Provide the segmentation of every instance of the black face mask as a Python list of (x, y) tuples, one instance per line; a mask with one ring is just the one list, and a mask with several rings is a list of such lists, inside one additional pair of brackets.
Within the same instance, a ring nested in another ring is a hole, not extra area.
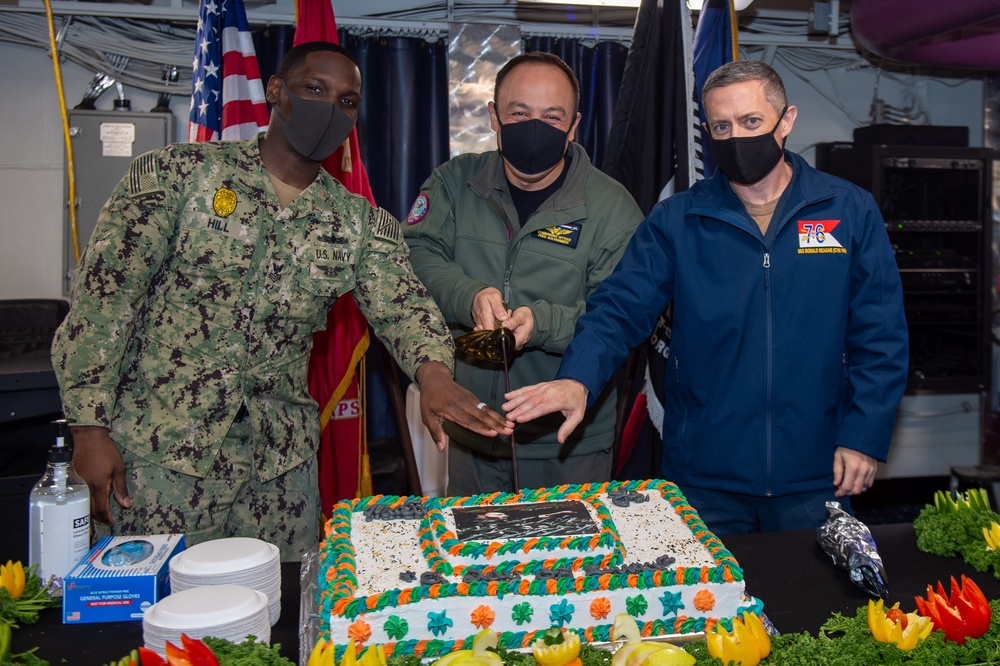
[(278, 124), (292, 148), (302, 155), (312, 160), (321, 161), (330, 156), (348, 137), (356, 122), (336, 104), (319, 100), (310, 100), (301, 98), (292, 93), (283, 81), (279, 79), (282, 87), (291, 104), (292, 112), (289, 120), (285, 122), (277, 112), (276, 115)]
[(748, 137), (735, 137), (721, 140), (711, 139), (712, 153), (720, 169), (730, 180), (739, 184), (750, 185), (758, 182), (768, 175), (783, 157), (783, 153), (774, 136), (787, 109), (786, 105), (773, 129), (766, 134)]
[(522, 174), (531, 175), (542, 173), (552, 168), (562, 159), (566, 152), (568, 131), (565, 132), (539, 119), (501, 124), (498, 116), (497, 120), (500, 130), (502, 147), (501, 154), (512, 167)]

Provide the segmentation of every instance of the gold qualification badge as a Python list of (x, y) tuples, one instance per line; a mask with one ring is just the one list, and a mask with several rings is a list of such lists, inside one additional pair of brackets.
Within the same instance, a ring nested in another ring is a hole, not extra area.
[(235, 211), (237, 203), (237, 197), (233, 190), (226, 188), (219, 188), (214, 195), (213, 206), (215, 213), (221, 217), (227, 217)]

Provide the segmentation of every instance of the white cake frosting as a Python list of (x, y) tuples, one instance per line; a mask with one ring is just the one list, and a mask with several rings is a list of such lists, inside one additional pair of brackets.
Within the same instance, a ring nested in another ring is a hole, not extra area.
[[(335, 507), (321, 551), (319, 606), (334, 643), (384, 644), (387, 652), (431, 656), (470, 646), (473, 635), (486, 626), (500, 633), (501, 647), (522, 647), (553, 625), (575, 629), (588, 641), (605, 641), (616, 613), (632, 614), (646, 635), (697, 633), (719, 620), (727, 621), (744, 610), (760, 610), (760, 602), (746, 595), (741, 571), (735, 559), (706, 527), (673, 484), (656, 480), (583, 485), (463, 498), (376, 497), (341, 502)], [(478, 522), (482, 514), (502, 531), (506, 538), (491, 539)], [(544, 537), (546, 523), (556, 535)]]

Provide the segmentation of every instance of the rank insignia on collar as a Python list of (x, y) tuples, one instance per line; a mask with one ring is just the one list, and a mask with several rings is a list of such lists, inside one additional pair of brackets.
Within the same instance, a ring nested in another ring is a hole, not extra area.
[(578, 223), (571, 223), (545, 228), (532, 233), (531, 236), (547, 241), (572, 248), (576, 247), (579, 240), (581, 225)]
[(216, 192), (213, 199), (213, 207), (216, 214), (221, 217), (227, 217), (235, 211), (237, 204), (237, 198), (236, 194), (233, 190), (226, 188), (219, 188)]

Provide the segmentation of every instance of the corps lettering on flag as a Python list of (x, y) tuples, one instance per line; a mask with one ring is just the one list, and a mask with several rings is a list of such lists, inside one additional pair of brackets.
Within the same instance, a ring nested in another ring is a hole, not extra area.
[(356, 418), (360, 416), (362, 412), (360, 400), (356, 398), (342, 400), (338, 402), (331, 413), (330, 418), (331, 421)]
[(269, 116), (259, 69), (242, 0), (201, 0), (193, 65), (192, 97), (189, 117), (188, 140), (193, 141), (249, 139), (267, 128)]

